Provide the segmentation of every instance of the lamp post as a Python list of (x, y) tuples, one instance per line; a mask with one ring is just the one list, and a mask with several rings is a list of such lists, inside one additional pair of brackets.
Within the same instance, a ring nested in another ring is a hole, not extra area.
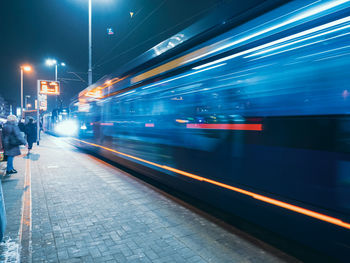
[(57, 61), (58, 60), (52, 59), (47, 59), (45, 63), (47, 64), (45, 65), (52, 67), (50, 66), (55, 66), (55, 81), (59, 80), (58, 79), (58, 67), (59, 65), (64, 67), (65, 66), (67, 65), (63, 62), (62, 62), (58, 64)]
[[(55, 81), (58, 81), (58, 66), (66, 67), (65, 66), (67, 65), (64, 62), (58, 63), (56, 59), (47, 59), (46, 61), (46, 65), (49, 66), (55, 66)], [(56, 107), (58, 107), (58, 95), (56, 95)]]
[(88, 78), (88, 85), (90, 86), (92, 83), (92, 0), (89, 0), (89, 35), (89, 61)]
[(23, 73), (26, 72), (30, 72), (32, 70), (31, 66), (27, 65), (24, 65), (20, 67), (21, 77), (21, 111), (20, 113), (22, 119), (23, 117)]

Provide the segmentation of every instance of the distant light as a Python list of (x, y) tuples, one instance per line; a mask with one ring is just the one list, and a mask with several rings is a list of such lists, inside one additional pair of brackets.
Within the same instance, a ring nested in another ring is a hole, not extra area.
[(32, 70), (31, 66), (27, 65), (25, 65), (21, 67), (24, 71), (29, 72)]
[(130, 17), (132, 18), (134, 14), (134, 12), (130, 12)]
[(109, 80), (104, 83), (108, 85), (111, 84), (112, 81), (110, 80)]
[(114, 35), (114, 33), (113, 28), (109, 27), (111, 28), (107, 28), (107, 34), (110, 35)]
[(62, 61), (61, 66), (65, 66), (67, 65), (63, 62)]
[(48, 66), (52, 66), (57, 64), (57, 61), (54, 59), (47, 59), (46, 62), (47, 67)]

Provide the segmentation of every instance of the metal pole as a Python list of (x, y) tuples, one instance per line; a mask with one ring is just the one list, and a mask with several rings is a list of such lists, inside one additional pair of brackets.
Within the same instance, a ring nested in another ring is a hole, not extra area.
[(40, 82), (38, 79), (37, 84), (37, 145), (39, 145), (40, 137), (39, 139), (40, 135), (40, 102), (39, 98), (40, 86)]
[(56, 62), (55, 69), (55, 81), (57, 81), (58, 77), (58, 69), (57, 64)]
[[(55, 80), (57, 83), (58, 77), (58, 66), (56, 62), (55, 67)], [(58, 108), (58, 95), (56, 95), (56, 108)]]
[(21, 120), (23, 117), (23, 69), (21, 66)]
[(92, 0), (89, 0), (89, 61), (88, 78), (88, 85), (91, 85), (92, 83), (92, 27), (91, 29), (92, 21)]

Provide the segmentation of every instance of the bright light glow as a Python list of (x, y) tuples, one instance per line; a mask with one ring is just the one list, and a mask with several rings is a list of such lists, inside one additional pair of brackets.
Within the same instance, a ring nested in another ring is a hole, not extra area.
[(71, 120), (67, 120), (61, 122), (56, 125), (55, 130), (56, 133), (61, 136), (73, 136), (77, 134), (78, 129), (78, 125), (75, 121)]
[(27, 65), (25, 65), (21, 67), (25, 72), (30, 72), (32, 70), (31, 66)]
[(65, 66), (67, 65), (63, 62), (62, 61), (61, 66)]
[(52, 66), (57, 64), (57, 61), (54, 59), (47, 59), (46, 62), (47, 67), (48, 66)]

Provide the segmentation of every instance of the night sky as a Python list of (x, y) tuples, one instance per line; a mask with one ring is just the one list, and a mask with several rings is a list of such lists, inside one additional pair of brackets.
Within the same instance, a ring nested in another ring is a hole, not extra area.
[[(54, 79), (54, 68), (45, 66), (45, 59), (54, 58), (61, 62), (65, 62), (67, 66), (58, 68), (58, 76), (62, 86), (62, 98), (66, 107), (71, 98), (87, 86), (84, 82), (78, 81), (76, 76), (70, 72), (74, 72), (87, 81), (88, 57), (88, 0), (18, 0), (14, 1), (1, 1), (0, 8), (0, 45), (1, 49), (0, 70), (0, 95), (15, 106), (19, 106), (20, 98), (20, 64), (30, 63), (34, 68), (34, 72), (24, 75), (24, 94), (34, 96), (36, 92), (36, 79)], [(223, 0), (93, 0), (93, 65), (94, 81), (111, 72), (158, 43), (190, 25), (205, 15), (223, 2)], [(115, 33), (112, 37), (107, 35), (107, 27), (112, 27)], [(129, 12), (135, 12), (132, 19)]]

